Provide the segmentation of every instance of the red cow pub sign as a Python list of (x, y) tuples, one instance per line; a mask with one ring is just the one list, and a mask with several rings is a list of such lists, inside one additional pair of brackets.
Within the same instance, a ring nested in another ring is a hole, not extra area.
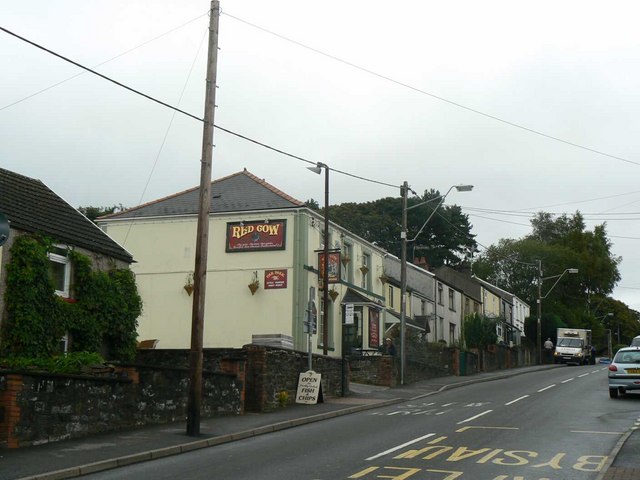
[(226, 252), (264, 251), (265, 250), (284, 250), (286, 239), (286, 220), (269, 220), (267, 221), (235, 222), (227, 223)]

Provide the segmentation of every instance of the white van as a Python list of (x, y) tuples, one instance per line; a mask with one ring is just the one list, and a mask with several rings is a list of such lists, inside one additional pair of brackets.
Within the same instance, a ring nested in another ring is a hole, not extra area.
[(640, 347), (640, 335), (635, 337), (634, 338), (631, 343), (630, 346), (633, 346)]

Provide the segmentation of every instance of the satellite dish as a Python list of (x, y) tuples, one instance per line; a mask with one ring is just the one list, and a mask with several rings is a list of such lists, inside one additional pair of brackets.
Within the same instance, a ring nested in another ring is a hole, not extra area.
[(1, 246), (7, 241), (9, 237), (10, 231), (9, 221), (8, 220), (4, 214), (0, 213), (0, 246)]

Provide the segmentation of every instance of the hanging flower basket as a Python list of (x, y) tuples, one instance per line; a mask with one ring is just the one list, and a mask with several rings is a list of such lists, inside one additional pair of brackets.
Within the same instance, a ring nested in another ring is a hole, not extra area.
[(258, 271), (254, 271), (253, 273), (253, 277), (251, 283), (248, 284), (248, 287), (251, 292), (252, 296), (253, 296), (260, 286), (260, 283), (258, 279), (257, 272)]
[(328, 294), (331, 298), (331, 299), (334, 303), (336, 299), (339, 295), (339, 294), (335, 289), (331, 289), (328, 293)]
[(187, 276), (185, 284), (183, 287), (190, 297), (194, 289), (194, 282), (193, 273), (189, 273)]
[(365, 275), (369, 272), (369, 268), (366, 266), (364, 265), (360, 267), (360, 269), (363, 275)]
[(341, 260), (342, 264), (346, 267), (346, 266), (350, 261), (351, 260), (349, 256), (348, 255), (344, 255)]
[(379, 276), (379, 279), (382, 284), (384, 284), (388, 282), (389, 278), (386, 274), (383, 274)]

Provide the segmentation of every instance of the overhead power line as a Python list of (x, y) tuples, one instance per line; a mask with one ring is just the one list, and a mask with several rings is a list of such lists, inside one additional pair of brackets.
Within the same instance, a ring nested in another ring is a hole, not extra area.
[(374, 71), (297, 41), (225, 12), (220, 12), (224, 15), (266, 33), (333, 60), (379, 78), (408, 89), (484, 117), (539, 136), (606, 157), (635, 165), (640, 166), (640, 162), (637, 162), (604, 152), (557, 137), (496, 116), (440, 96), (395, 79), (386, 75)]
[[(126, 85), (79, 63), (68, 58), (41, 45), (0, 26), (0, 30), (14, 37), (58, 58), (74, 65), (107, 81), (158, 104), (175, 111), (200, 122), (204, 123), (205, 120), (199, 117)], [(246, 136), (219, 126), (214, 124), (214, 128), (218, 129), (232, 135), (281, 154), (315, 166), (318, 162), (309, 160), (299, 156), (291, 154)], [(329, 170), (364, 181), (394, 188), (399, 188), (399, 184), (392, 184), (364, 177), (328, 167)]]
[[(150, 39), (117, 55), (94, 66), (94, 68), (104, 65), (129, 53), (137, 49), (163, 37), (207, 15), (207, 12), (182, 24)], [(81, 72), (42, 89), (4, 106), (0, 107), (0, 111), (9, 108), (58, 86), (84, 74), (86, 72)]]

